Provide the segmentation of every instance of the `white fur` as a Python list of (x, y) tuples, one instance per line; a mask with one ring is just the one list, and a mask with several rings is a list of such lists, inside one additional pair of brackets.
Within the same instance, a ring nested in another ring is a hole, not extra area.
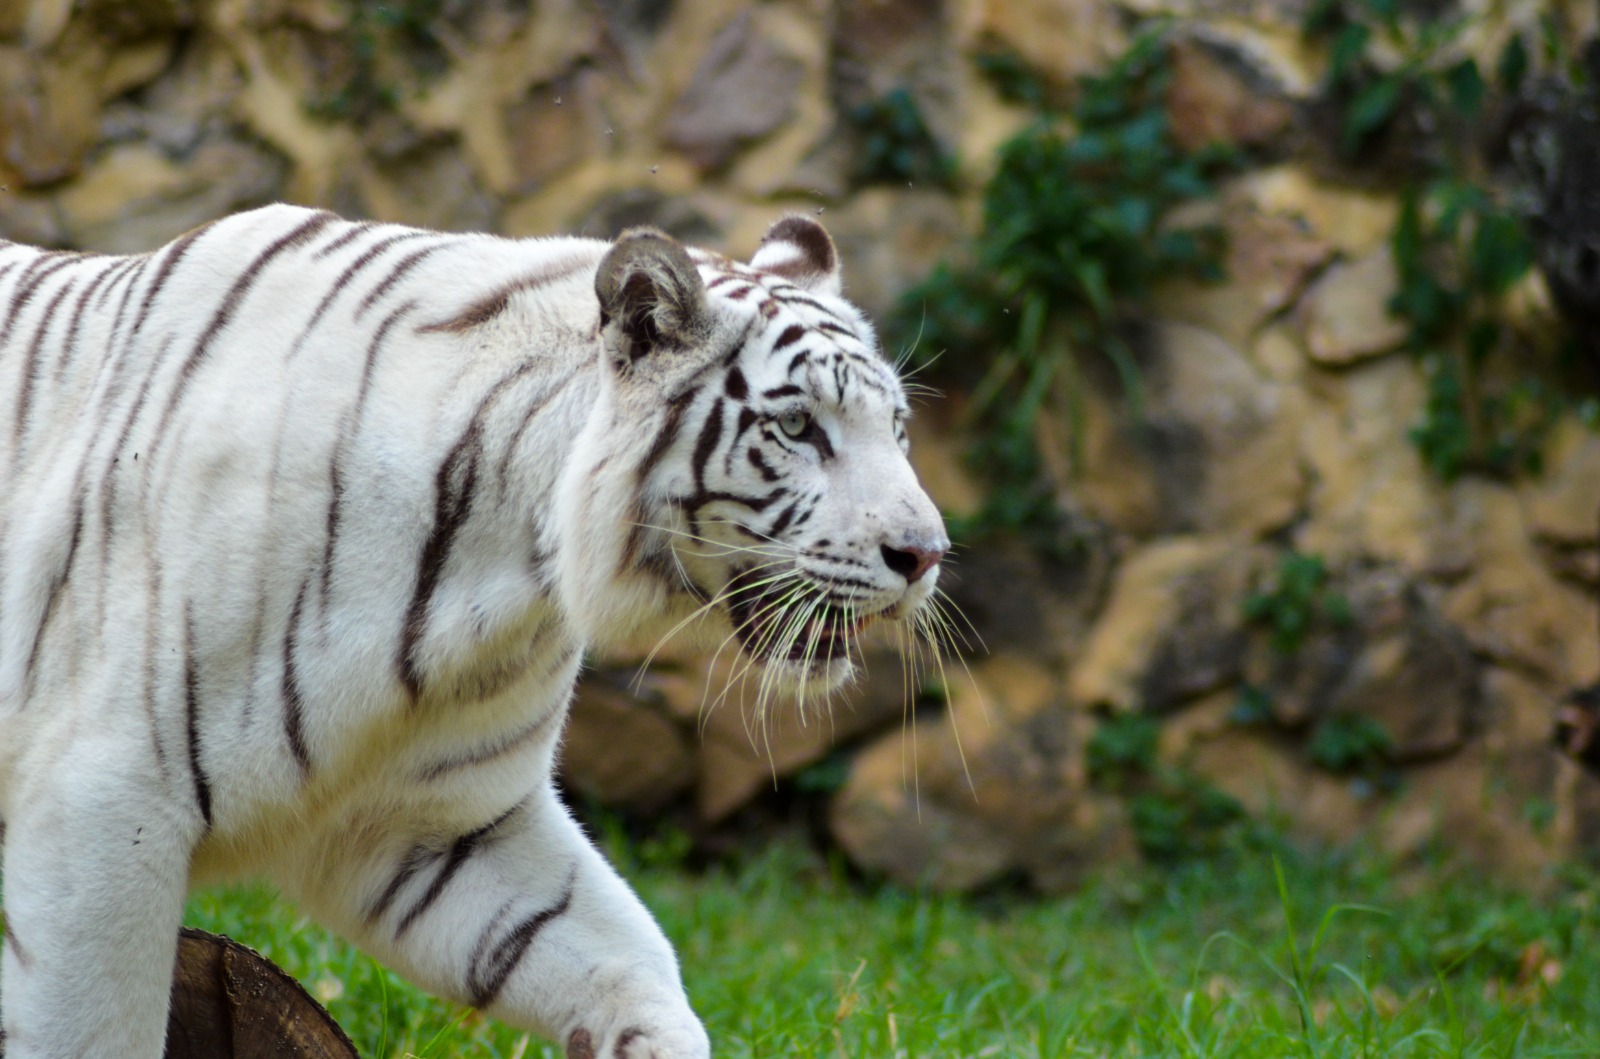
[[(0, 246), (0, 311), (14, 315), (0, 360), (0, 782), (7, 935), (0, 984), (8, 1056), (160, 1056), (178, 919), (187, 888), (242, 877), (268, 877), (310, 914), (441, 996), (488, 999), (494, 1015), (570, 1044), (586, 1034), (597, 1056), (701, 1059), (710, 1045), (685, 999), (671, 949), (639, 901), (581, 834), (550, 787), (559, 732), (586, 644), (659, 635), (700, 604), (668, 579), (622, 568), (640, 495), (654, 527), (633, 540), (715, 595), (727, 587), (740, 547), (737, 511), (721, 511), (696, 542), (680, 536), (696, 430), (677, 438), (641, 482), (641, 466), (667, 413), (662, 396), (712, 372), (735, 339), (806, 319), (806, 306), (786, 307), (762, 329), (755, 304), (707, 296), (693, 346), (619, 373), (599, 323), (594, 281), (610, 243), (422, 235), (386, 225), (364, 231), (283, 205), (229, 218), (195, 235), (156, 297), (148, 293), (177, 250), (164, 247), (138, 268), (112, 257), (71, 261), (45, 276), (30, 248)], [(806, 542), (824, 538), (869, 561), (890, 537), (943, 542), (937, 514), (915, 481), (896, 435), (898, 385), (884, 364), (878, 389), (841, 392), (819, 373), (807, 401), (840, 458), (790, 458), (784, 481), (818, 499), (806, 531), (784, 546), (795, 567), (846, 560), (806, 558)], [(882, 569), (858, 596), (860, 613), (904, 614), (927, 598), (934, 575), (912, 585)], [(736, 361), (754, 392), (780, 384), (782, 356), (762, 359), (754, 339)], [(870, 358), (871, 332), (826, 275), (813, 293), (855, 326)], [(706, 489), (751, 490), (753, 469), (730, 459), (708, 474)], [(302, 226), (306, 242), (280, 251), (246, 282), (243, 267)], [(466, 314), (488, 293), (516, 287), (501, 312)], [(362, 308), (362, 303), (409, 253), (431, 248)], [(714, 642), (727, 635), (728, 616), (713, 606), (702, 623)], [(706, 278), (742, 267), (702, 254), (695, 265)], [(720, 375), (686, 414), (695, 422), (720, 391)], [(531, 936), (502, 982), (494, 976), (525, 932)], [(359, 256), (396, 237), (368, 268), (349, 273)], [(471, 506), (447, 511), (449, 498), (472, 480)], [(431, 591), (421, 591), (428, 554), (439, 558)], [(352, 276), (308, 329), (337, 278)], [(822, 680), (830, 686), (849, 674), (842, 660)]]

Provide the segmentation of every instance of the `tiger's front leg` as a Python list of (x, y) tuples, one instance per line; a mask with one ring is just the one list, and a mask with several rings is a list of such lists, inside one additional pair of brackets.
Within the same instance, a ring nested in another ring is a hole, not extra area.
[(0, 1051), (9, 1059), (88, 1059), (107, 1056), (159, 1059), (163, 1052), (177, 938), (188, 877), (190, 851), (203, 823), (194, 802), (173, 796), (147, 738), (118, 738), (119, 733), (95, 729), (13, 785), (6, 822), (4, 860), (5, 945), (0, 970)]
[(546, 784), (498, 818), (464, 834), (399, 843), (379, 860), (346, 867), (341, 876), (363, 881), (341, 897), (342, 909), (319, 909), (315, 898), (303, 901), (308, 911), (328, 913), (327, 919), (378, 958), (428, 990), (480, 1008), (506, 1023), (538, 1032), (565, 1045), (569, 1059), (709, 1059), (708, 1037), (687, 1001), (672, 948), (642, 903), (585, 837)]

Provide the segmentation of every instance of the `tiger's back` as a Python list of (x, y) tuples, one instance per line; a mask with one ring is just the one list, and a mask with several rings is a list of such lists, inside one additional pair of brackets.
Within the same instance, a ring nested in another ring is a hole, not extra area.
[[(501, 240), (347, 224), (324, 214), (281, 207), (222, 221), (152, 255), (129, 258), (46, 254), (12, 246), (0, 254), (0, 301), (20, 341), (0, 342), (0, 390), (16, 400), (0, 402), (0, 451), (10, 485), (0, 509), (0, 616), (0, 718), (47, 716), (24, 707), (60, 687), (113, 711), (129, 689), (83, 687), (133, 664), (150, 675), (149, 696), (169, 701), (191, 678), (259, 715), (281, 704), (289, 658), (278, 666), (229, 667), (242, 654), (266, 654), (292, 636), (296, 657), (336, 642), (343, 664), (304, 659), (299, 681), (326, 669), (341, 698), (377, 709), (397, 691), (387, 655), (398, 638), (376, 615), (397, 624), (412, 607), (441, 464), (465, 430), (461, 393), (493, 387), (509, 369), (520, 373), (513, 384), (531, 392), (573, 374), (581, 345), (552, 328), (539, 348), (523, 350), (515, 362), (466, 347), (446, 328), (488, 290), (528, 280), (529, 254)], [(606, 244), (552, 243), (547, 254), (551, 275), (568, 274), (580, 293)], [(503, 527), (534, 552), (534, 524)], [(169, 657), (174, 644), (190, 644), (192, 673)], [(289, 741), (291, 758), (310, 754), (302, 731)], [(6, 748), (33, 740), (0, 738)]]
[[(6, 934), (0, 989), (7, 1048), (16, 1055), (158, 1054), (178, 912), (190, 881), (264, 874), (317, 917), (425, 985), (566, 1041), (573, 1053), (702, 1057), (707, 1049), (660, 930), (560, 808), (549, 779), (564, 713), (585, 644), (696, 617), (802, 687), (846, 679), (852, 639), (869, 620), (912, 620), (928, 596), (945, 543), (936, 515), (904, 462), (904, 396), (863, 319), (839, 297), (833, 246), (812, 222), (782, 221), (748, 266), (640, 231), (614, 243), (444, 235), (279, 206), (215, 222), (145, 256), (111, 257), (0, 247), (0, 582), (0, 821), (5, 822)], [(99, 973), (77, 975), (87, 951)]]

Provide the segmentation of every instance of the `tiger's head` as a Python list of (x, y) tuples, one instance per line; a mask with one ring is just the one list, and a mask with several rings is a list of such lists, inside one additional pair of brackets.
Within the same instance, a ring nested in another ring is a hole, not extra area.
[(763, 683), (828, 692), (850, 677), (856, 638), (873, 622), (890, 621), (916, 637), (949, 544), (939, 512), (919, 483), (907, 457), (906, 392), (862, 313), (842, 298), (837, 252), (822, 226), (804, 217), (789, 217), (773, 226), (748, 264), (685, 248), (654, 229), (629, 230), (608, 251), (596, 272), (601, 393), (568, 467), (562, 493), (563, 538), (575, 546), (560, 565), (563, 603), (581, 631), (600, 643), (662, 637), (681, 628), (709, 633), (714, 647), (734, 643), (764, 671)]

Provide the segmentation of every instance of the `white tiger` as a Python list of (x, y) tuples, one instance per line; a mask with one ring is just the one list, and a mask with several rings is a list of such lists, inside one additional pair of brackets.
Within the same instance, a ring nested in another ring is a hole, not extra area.
[(557, 802), (550, 772), (585, 646), (662, 633), (692, 617), (790, 683), (825, 691), (849, 677), (852, 639), (871, 618), (916, 619), (949, 543), (906, 458), (904, 390), (860, 312), (842, 299), (835, 249), (820, 225), (799, 216), (779, 221), (746, 266), (643, 228), (610, 242), (440, 234), (275, 205), (207, 225), (146, 256), (101, 256), (0, 245), (0, 769), (5, 928), (0, 1014), (10, 1057), (161, 1056), (178, 925), (189, 886), (266, 876), (304, 910), (425, 987), (561, 1041), (571, 1057), (693, 1059), (711, 1054), (660, 928)]

